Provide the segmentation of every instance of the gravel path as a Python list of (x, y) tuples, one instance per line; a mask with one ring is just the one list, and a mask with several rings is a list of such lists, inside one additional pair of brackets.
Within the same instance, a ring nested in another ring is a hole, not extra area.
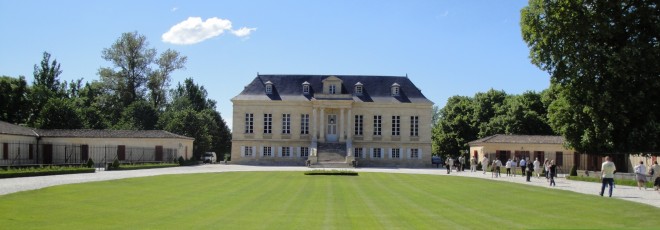
[[(142, 177), (171, 174), (181, 174), (250, 171), (305, 171), (311, 169), (304, 167), (280, 167), (258, 166), (230, 165), (216, 164), (218, 165), (205, 165), (190, 167), (179, 167), (155, 169), (120, 171), (97, 171), (96, 173), (61, 175), (34, 177), (0, 179), (0, 195), (8, 194), (23, 191), (40, 189), (46, 187), (59, 185), (112, 180), (137, 177)], [(556, 178), (556, 187), (549, 187), (545, 178), (533, 178), (531, 182), (526, 182), (522, 176), (510, 177), (491, 178), (490, 172), (483, 175), (481, 171), (473, 173), (468, 171), (462, 172), (453, 172), (447, 175), (445, 169), (430, 168), (420, 169), (394, 168), (359, 168), (354, 170), (360, 172), (374, 172), (420, 174), (425, 174), (447, 176), (460, 176), (487, 179), (545, 187), (552, 189), (558, 189), (593, 195), (597, 196), (600, 191), (600, 183), (573, 181), (562, 178)], [(646, 204), (660, 208), (660, 193), (651, 189), (644, 190), (640, 190), (636, 187), (619, 185), (615, 187), (612, 198), (621, 199)], [(605, 196), (604, 199), (610, 199)]]

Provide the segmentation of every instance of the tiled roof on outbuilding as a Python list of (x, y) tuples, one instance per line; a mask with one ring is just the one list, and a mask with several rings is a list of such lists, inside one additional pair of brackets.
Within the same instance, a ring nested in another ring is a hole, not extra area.
[(0, 134), (20, 135), (25, 136), (35, 136), (36, 138), (37, 134), (33, 131), (33, 129), (17, 125), (2, 121), (0, 121)]
[(192, 138), (176, 134), (161, 130), (102, 130), (80, 129), (63, 130), (61, 129), (45, 130), (39, 129), (37, 131), (41, 137), (67, 137), (90, 138), (168, 138), (191, 139), (195, 139)]
[(468, 143), (471, 146), (478, 145), (484, 143), (500, 143), (523, 144), (564, 144), (564, 138), (561, 136), (556, 136), (534, 135), (511, 135), (497, 134), (495, 135), (486, 137), (472, 141)]
[[(255, 79), (245, 87), (241, 93), (231, 100), (253, 100), (282, 101), (308, 101), (314, 99), (314, 93), (322, 93), (323, 80), (329, 77), (333, 76), (342, 80), (342, 86), (338, 91), (342, 94), (351, 94), (354, 101), (363, 102), (421, 103), (431, 103), (411, 81), (408, 77), (402, 76), (374, 76), (352, 75), (258, 75)], [(391, 88), (394, 83), (400, 85), (400, 94), (392, 97)], [(272, 94), (265, 94), (265, 82), (270, 82), (274, 85)], [(363, 86), (363, 92), (359, 95), (354, 94), (355, 86), (359, 81)], [(303, 94), (302, 89), (304, 81), (310, 83), (310, 94)]]

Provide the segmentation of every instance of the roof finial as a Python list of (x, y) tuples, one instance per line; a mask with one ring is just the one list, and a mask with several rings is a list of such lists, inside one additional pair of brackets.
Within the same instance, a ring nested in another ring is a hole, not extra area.
[(406, 78), (408, 78), (408, 74), (406, 72)]
[(258, 77), (260, 75), (258, 71), (257, 74)]

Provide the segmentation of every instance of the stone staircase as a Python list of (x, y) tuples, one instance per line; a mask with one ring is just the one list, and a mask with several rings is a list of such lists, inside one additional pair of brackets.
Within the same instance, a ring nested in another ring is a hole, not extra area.
[(309, 167), (316, 168), (352, 168), (351, 164), (346, 162), (346, 143), (318, 143), (317, 150), (318, 162)]

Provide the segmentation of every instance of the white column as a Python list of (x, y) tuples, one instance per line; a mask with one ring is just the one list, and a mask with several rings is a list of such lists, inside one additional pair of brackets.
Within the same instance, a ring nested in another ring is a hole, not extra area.
[(343, 142), (344, 138), (344, 126), (345, 122), (344, 117), (344, 109), (342, 108), (340, 109), (339, 130), (339, 142)]
[(349, 108), (348, 111), (347, 128), (347, 139), (350, 140), (352, 139), (352, 135), (354, 126), (352, 123), (352, 109)]
[(320, 118), (319, 122), (320, 136), (321, 142), (323, 142), (325, 143), (324, 123), (325, 123), (324, 108), (320, 108)]
[(311, 124), (311, 128), (312, 140), (316, 140), (317, 138), (317, 109), (315, 108), (313, 108), (312, 118), (311, 121), (312, 119), (310, 126)]

